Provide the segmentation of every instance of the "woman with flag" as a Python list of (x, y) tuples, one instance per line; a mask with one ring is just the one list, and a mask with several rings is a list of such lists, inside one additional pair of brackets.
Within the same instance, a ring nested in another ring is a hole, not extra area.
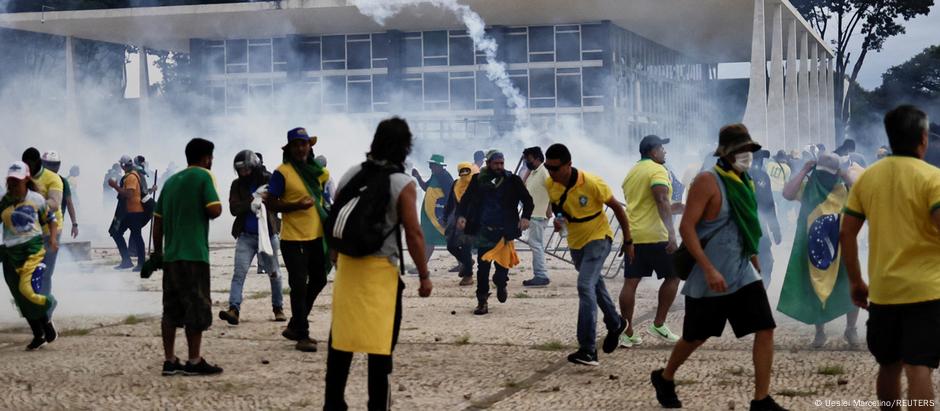
[(473, 272), (472, 245), (463, 231), (456, 228), (456, 212), (461, 200), (466, 192), (472, 178), (476, 174), (473, 170), (473, 162), (460, 162), (458, 166), (458, 177), (453, 183), (444, 211), (447, 224), (445, 232), (447, 241), (447, 249), (459, 262), (458, 273), (461, 280), (459, 286), (468, 286), (473, 284)]
[(852, 182), (841, 168), (838, 156), (826, 153), (821, 155), (818, 162), (807, 162), (801, 171), (784, 186), (783, 197), (791, 201), (799, 201), (801, 205), (791, 254), (777, 310), (803, 323), (816, 325), (816, 333), (812, 346), (819, 349), (826, 343), (825, 324), (846, 314), (847, 321), (844, 336), (850, 346), (855, 347), (858, 343), (856, 325), (858, 310), (851, 301), (848, 289), (848, 280), (839, 245), (839, 233), (842, 212), (848, 197), (848, 186)]
[(412, 175), (417, 181), (420, 187), (425, 193), (421, 208), (421, 227), (424, 234), (426, 245), (426, 256), (429, 261), (435, 246), (448, 244), (445, 237), (446, 218), (444, 211), (454, 179), (447, 170), (444, 156), (440, 154), (433, 154), (429, 160), (429, 166), (431, 174), (426, 182), (416, 169), (412, 169)]

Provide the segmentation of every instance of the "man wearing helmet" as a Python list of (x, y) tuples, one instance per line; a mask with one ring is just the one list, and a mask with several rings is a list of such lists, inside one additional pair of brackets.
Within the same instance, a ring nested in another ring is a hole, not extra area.
[(119, 164), (125, 173), (119, 182), (112, 179), (107, 183), (118, 192), (118, 204), (109, 233), (115, 241), (116, 245), (121, 256), (121, 262), (115, 269), (125, 269), (133, 267), (128, 246), (123, 237), (124, 231), (131, 230), (129, 240), (133, 246), (138, 258), (138, 264), (134, 271), (140, 271), (145, 259), (146, 250), (141, 232), (143, 227), (147, 224), (148, 218), (143, 206), (143, 188), (142, 179), (133, 160), (130, 156), (125, 155), (120, 159)]
[[(267, 233), (259, 233), (261, 225), (255, 211), (258, 206), (254, 204), (254, 193), (269, 182), (271, 174), (265, 171), (258, 155), (250, 150), (243, 150), (235, 156), (233, 165), (238, 177), (232, 182), (229, 199), (230, 210), (235, 219), (232, 230), (232, 235), (237, 240), (234, 261), (234, 271), (230, 289), (229, 310), (219, 312), (219, 318), (233, 325), (238, 325), (244, 282), (252, 261), (257, 254), (259, 270), (267, 273), (270, 279), (273, 312), (276, 321), (282, 322), (287, 320), (283, 310), (282, 280), (279, 274), (277, 259), (279, 222), (275, 214), (267, 209)], [(272, 256), (259, 253), (259, 238), (261, 234), (270, 236), (274, 251)]]

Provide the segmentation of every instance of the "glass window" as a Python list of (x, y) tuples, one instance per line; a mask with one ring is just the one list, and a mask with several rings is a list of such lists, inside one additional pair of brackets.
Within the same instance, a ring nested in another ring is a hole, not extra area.
[(507, 35), (505, 44), (500, 46), (506, 47), (506, 58), (509, 63), (528, 63), (528, 35), (524, 33), (519, 34), (511, 34)]
[(388, 52), (390, 44), (390, 36), (386, 33), (376, 33), (372, 35), (371, 47), (373, 59), (381, 59), (388, 58)]
[(528, 80), (529, 80), (528, 75), (511, 75), (510, 78), (511, 82), (515, 88), (519, 91), (521, 95), (527, 102), (529, 93)]
[(557, 33), (556, 40), (556, 61), (579, 61), (581, 57), (580, 33), (575, 32)]
[(448, 35), (446, 31), (429, 31), (423, 33), (423, 45), (424, 49), (423, 53), (423, 57), (438, 57), (447, 56), (447, 39)]
[(326, 76), (324, 80), (323, 100), (324, 104), (346, 104), (346, 76)]
[(345, 36), (340, 35), (338, 36), (326, 36), (322, 37), (322, 50), (323, 60), (345, 60), (346, 54), (345, 45), (346, 47)]
[(348, 108), (349, 112), (359, 113), (372, 111), (372, 90), (370, 82), (350, 82), (348, 85), (348, 97), (349, 101)]
[(406, 38), (404, 41), (405, 50), (404, 57), (404, 63), (405, 67), (422, 67), (422, 42), (421, 38)]
[(322, 89), (321, 84), (318, 80), (317, 82), (303, 83), (301, 90), (304, 94), (300, 97), (306, 105), (310, 107), (310, 111), (316, 112), (320, 112), (322, 108)]
[(366, 41), (356, 41), (352, 42), (347, 42), (347, 48), (348, 56), (347, 69), (366, 69), (371, 68), (371, 56), (370, 51), (371, 47), (371, 43)]
[(299, 50), (301, 57), (302, 70), (307, 71), (317, 71), (321, 70), (321, 47), (319, 43), (301, 43), (299, 46)]
[(419, 78), (415, 80), (408, 80), (404, 81), (403, 92), (403, 110), (407, 112), (410, 111), (420, 111), (423, 106), (423, 80)]
[(270, 44), (255, 44), (249, 45), (249, 72), (256, 73), (264, 73), (272, 71), (272, 45)]
[(555, 98), (534, 98), (529, 101), (529, 106), (532, 108), (555, 108)]
[(223, 114), (225, 111), (225, 107), (226, 91), (225, 87), (209, 87), (210, 105), (210, 111), (214, 114)]
[(247, 64), (247, 40), (228, 40), (225, 42), (226, 54), (226, 65), (237, 64)]
[(539, 54), (530, 54), (529, 57), (530, 62), (554, 62), (554, 53), (541, 53)]
[(555, 69), (551, 68), (546, 69), (530, 69), (530, 97), (534, 98), (547, 97), (555, 97)]
[(424, 73), (424, 98), (425, 102), (445, 102), (449, 101), (448, 81), (448, 73)]
[[(205, 56), (206, 60), (205, 63), (209, 74), (225, 74), (225, 51), (224, 47), (207, 47)], [(224, 94), (224, 88), (223, 90), (223, 96)]]
[(345, 62), (343, 61), (334, 61), (330, 62), (322, 62), (323, 70), (343, 70), (347, 67), (345, 67)]
[(600, 67), (585, 67), (583, 70), (583, 87), (585, 96), (602, 96), (606, 95), (605, 90), (605, 84), (607, 69)]
[(498, 90), (494, 83), (490, 81), (484, 72), (476, 72), (476, 96), (477, 100), (493, 100), (498, 92)]
[(550, 26), (546, 26), (542, 27), (529, 27), (529, 52), (553, 52), (555, 49), (555, 38), (554, 27)]
[(450, 37), (449, 41), (450, 43), (450, 66), (465, 65), (473, 65), (475, 60), (474, 57), (474, 51), (472, 41), (469, 37)]
[(473, 78), (450, 79), (451, 110), (473, 110), (475, 107), (475, 86)]
[(557, 77), (558, 87), (558, 107), (581, 107), (581, 76), (575, 75), (565, 75)]
[(240, 108), (244, 106), (245, 101), (248, 91), (248, 87), (246, 83), (230, 83), (226, 85), (226, 104), (227, 110), (233, 108)]
[(373, 75), (372, 79), (373, 87), (373, 98), (375, 103), (386, 103), (390, 101), (389, 96), (389, 84), (387, 75)]
[(288, 42), (286, 38), (275, 38), (272, 40), (273, 50), (273, 57), (274, 71), (282, 72), (287, 70), (288, 50)]

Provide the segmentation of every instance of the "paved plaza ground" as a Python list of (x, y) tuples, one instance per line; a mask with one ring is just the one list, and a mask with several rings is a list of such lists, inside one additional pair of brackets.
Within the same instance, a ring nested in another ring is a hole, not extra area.
[[(216, 319), (204, 340), (204, 356), (226, 369), (222, 375), (213, 377), (160, 377), (162, 353), (159, 331), (161, 272), (144, 281), (135, 273), (111, 271), (118, 258), (108, 249), (94, 249), (91, 263), (63, 263), (57, 270), (54, 291), (61, 301), (56, 317), (61, 339), (34, 352), (23, 351), (30, 333), (9, 302), (0, 307), (0, 409), (143, 409), (322, 409), (331, 287), (324, 289), (310, 317), (313, 337), (321, 341), (319, 353), (301, 353), (279, 334), (285, 324), (272, 321), (268, 280), (262, 275), (249, 274), (240, 325), (234, 327)], [(574, 366), (564, 359), (576, 347), (577, 294), (573, 267), (552, 258), (548, 263), (553, 284), (543, 289), (523, 289), (521, 281), (529, 277), (530, 254), (522, 253), (523, 264), (512, 272), (508, 302), (500, 305), (492, 297), (489, 316), (472, 316), (475, 303), (473, 287), (458, 287), (456, 275), (446, 272), (453, 260), (441, 250), (432, 259), (434, 290), (431, 298), (417, 298), (417, 277), (407, 277), (402, 328), (392, 378), (393, 408), (403, 410), (645, 410), (658, 408), (649, 379), (649, 372), (664, 365), (671, 346), (647, 335), (642, 346), (600, 355), (600, 367)], [(778, 316), (772, 393), (779, 403), (793, 410), (814, 410), (843, 400), (847, 406), (838, 409), (871, 409), (853, 401), (873, 401), (876, 365), (865, 349), (851, 350), (842, 338), (843, 320), (829, 325), (830, 341), (822, 350), (809, 349), (813, 329)], [(734, 339), (729, 327), (722, 338), (709, 341), (677, 375), (679, 395), (688, 409), (710, 410), (747, 409), (754, 384), (750, 357), (752, 338)], [(216, 311), (226, 308), (234, 253), (233, 244), (212, 245), (212, 295)], [(346, 396), (352, 409), (366, 408), (366, 357), (356, 356)], [(655, 305), (656, 282), (647, 280), (641, 286), (637, 309), (639, 326), (645, 329)], [(681, 296), (667, 323), (678, 333), (682, 327)], [(606, 281), (615, 299), (622, 285), (621, 278)], [(177, 352), (186, 353), (181, 334)], [(782, 281), (782, 269), (777, 270), (775, 285)]]

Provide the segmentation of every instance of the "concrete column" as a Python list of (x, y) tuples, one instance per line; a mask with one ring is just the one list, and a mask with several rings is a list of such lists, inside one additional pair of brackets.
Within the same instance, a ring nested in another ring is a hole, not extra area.
[(834, 145), (841, 143), (836, 141), (835, 120), (834, 116), (835, 112), (834, 103), (835, 105), (834, 92), (834, 80), (835, 82), (833, 67), (833, 58), (830, 56), (827, 60), (827, 86), (826, 90), (827, 96), (826, 102), (827, 112), (827, 130)]
[(809, 112), (809, 68), (808, 45), (808, 33), (802, 32), (800, 55), (801, 60), (800, 69), (800, 75), (798, 79), (799, 85), (799, 143), (797, 149), (800, 150), (809, 143), (810, 139)]
[(791, 20), (789, 24), (786, 71), (785, 106), (785, 118), (786, 124), (785, 131), (786, 137), (784, 149), (789, 150), (798, 149), (800, 132), (799, 123), (799, 108), (798, 75), (799, 71), (797, 55), (797, 51), (796, 20)]
[(139, 72), (139, 98), (138, 102), (139, 114), (139, 123), (138, 148), (143, 148), (143, 142), (147, 139), (149, 132), (149, 67), (147, 59), (147, 52), (145, 46), (141, 45), (138, 48)]
[(817, 127), (819, 131), (819, 138), (822, 143), (826, 145), (829, 150), (834, 150), (835, 148), (830, 140), (830, 136), (826, 127), (827, 123), (826, 119), (828, 115), (828, 111), (826, 101), (828, 93), (827, 92), (828, 85), (826, 79), (827, 75), (825, 51), (822, 51), (818, 64), (818, 84), (819, 88), (818, 101), (818, 110)]
[(784, 83), (783, 50), (782, 5), (777, 3), (773, 11), (771, 59), (769, 78), (770, 82), (768, 98), (767, 143), (769, 149), (774, 152), (785, 147), (786, 133), (786, 125), (784, 109)]
[(767, 144), (767, 85), (765, 31), (764, 0), (754, 0), (754, 7), (752, 37), (751, 62), (748, 98), (743, 121), (748, 128), (753, 138), (763, 144)]
[[(820, 135), (818, 124), (819, 114), (819, 109), (818, 54), (818, 46), (814, 44), (809, 47), (810, 58), (809, 61), (809, 93), (808, 98), (809, 118), (808, 116), (809, 126), (809, 144), (817, 144), (822, 142)], [(834, 148), (827, 147), (828, 151)]]
[(65, 111), (66, 127), (69, 133), (75, 135), (79, 135), (79, 128), (77, 110), (76, 92), (74, 63), (74, 50), (73, 37), (67, 36), (65, 40), (65, 74), (66, 82), (65, 105)]

